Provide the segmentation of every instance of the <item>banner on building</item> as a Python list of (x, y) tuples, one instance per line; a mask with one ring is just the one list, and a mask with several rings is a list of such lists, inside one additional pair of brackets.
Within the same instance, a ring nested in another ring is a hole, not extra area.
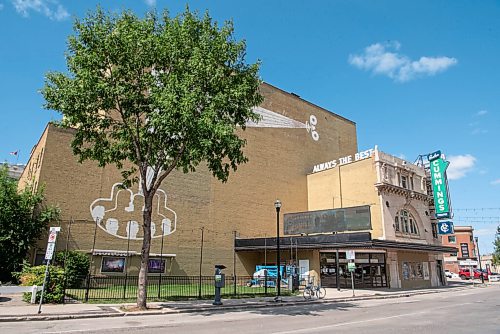
[(431, 182), (432, 182), (433, 195), (435, 206), (435, 217), (438, 219), (451, 218), (451, 213), (447, 178), (446, 174), (446, 170), (449, 166), (449, 162), (444, 160), (442, 155), (440, 151), (437, 151), (428, 155), (428, 159), (430, 163)]
[(371, 229), (371, 223), (370, 206), (355, 207), (314, 211), (295, 213), (288, 213), (284, 215), (284, 235), (291, 235), (308, 234), (321, 233), (344, 232), (349, 231), (366, 231)]
[(454, 234), (454, 227), (453, 223), (449, 221), (444, 221), (446, 222), (441, 222), (437, 223), (438, 227), (438, 234), (445, 235), (450, 234)]

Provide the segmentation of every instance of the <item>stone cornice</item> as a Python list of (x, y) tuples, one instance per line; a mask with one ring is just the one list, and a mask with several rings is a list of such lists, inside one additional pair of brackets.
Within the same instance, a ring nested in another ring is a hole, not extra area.
[(388, 194), (392, 194), (400, 196), (410, 200), (414, 200), (413, 199), (428, 203), (432, 200), (431, 196), (426, 194), (420, 193), (416, 191), (407, 189), (387, 183), (383, 182), (375, 184), (376, 189), (377, 189), (379, 194), (385, 193)]

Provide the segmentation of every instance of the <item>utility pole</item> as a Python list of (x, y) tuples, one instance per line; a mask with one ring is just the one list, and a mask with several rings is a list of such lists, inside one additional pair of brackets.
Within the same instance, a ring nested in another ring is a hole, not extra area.
[(478, 238), (477, 236), (473, 239), (475, 240), (475, 244), (477, 252), (477, 256), (481, 273), (481, 281), (483, 285), (484, 283), (484, 277), (482, 269), (482, 265), (481, 261), (479, 248), (478, 245)]

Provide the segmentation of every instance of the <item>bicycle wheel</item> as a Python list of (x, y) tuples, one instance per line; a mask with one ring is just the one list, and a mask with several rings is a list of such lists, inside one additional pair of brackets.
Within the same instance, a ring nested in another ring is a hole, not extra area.
[(326, 289), (322, 287), (318, 287), (316, 291), (316, 295), (317, 295), (319, 299), (323, 299), (326, 295)]
[(312, 290), (309, 288), (305, 288), (303, 292), (303, 295), (304, 299), (309, 300), (312, 298)]

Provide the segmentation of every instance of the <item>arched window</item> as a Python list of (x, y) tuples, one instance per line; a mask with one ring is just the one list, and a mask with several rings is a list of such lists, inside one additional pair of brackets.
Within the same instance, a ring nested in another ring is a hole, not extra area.
[(403, 234), (419, 235), (417, 224), (415, 219), (411, 213), (409, 211), (405, 210), (401, 210), (396, 214), (395, 219), (395, 231), (398, 232), (405, 233)]

